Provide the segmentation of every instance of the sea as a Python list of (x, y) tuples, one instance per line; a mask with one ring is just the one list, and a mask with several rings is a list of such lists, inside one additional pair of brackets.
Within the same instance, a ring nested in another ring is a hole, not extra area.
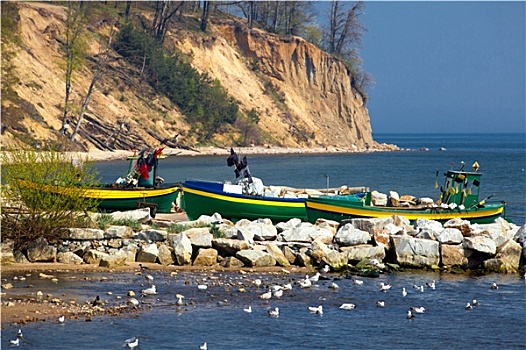
[[(288, 273), (182, 272), (174, 276), (166, 272), (152, 272), (159, 295), (141, 298), (143, 310), (137, 313), (95, 317), (89, 323), (82, 317), (67, 320), (62, 324), (52, 318), (20, 326), (2, 324), (1, 347), (7, 349), (21, 327), (24, 335), (19, 347), (25, 349), (122, 349), (126, 339), (139, 337), (138, 349), (199, 349), (206, 341), (207, 349), (511, 349), (526, 349), (526, 280), (523, 274), (487, 274), (416, 271), (381, 274), (379, 278), (362, 278), (363, 286), (353, 282), (354, 276), (330, 273), (310, 288), (303, 289), (295, 282), (304, 277), (290, 268)], [(525, 133), (511, 134), (374, 134), (376, 142), (399, 145), (404, 151), (343, 154), (289, 155), (247, 155), (250, 172), (266, 184), (311, 188), (350, 186), (366, 186), (388, 194), (391, 190), (416, 196), (438, 197), (435, 181), (442, 185), (443, 173), (449, 169), (469, 169), (477, 161), (482, 173), (480, 196), (507, 202), (507, 217), (520, 226), (526, 222), (526, 152)], [(84, 274), (71, 279), (72, 272), (57, 274), (63, 295), (76, 295), (79, 302), (92, 300), (97, 295), (112, 302), (125, 303), (127, 290), (138, 292), (147, 287), (144, 277), (133, 273), (120, 273), (109, 279)], [(168, 183), (194, 179), (225, 181), (234, 179), (234, 169), (227, 167), (225, 156), (174, 157), (162, 159), (159, 173)], [(128, 163), (124, 161), (96, 162), (104, 182), (111, 182), (126, 174)], [(34, 285), (26, 293), (52, 293), (56, 286), (33, 275), (22, 283)], [(293, 289), (267, 301), (258, 297), (267, 290), (265, 286), (291, 282)], [(424, 313), (414, 313), (414, 319), (406, 319), (407, 312), (412, 306), (426, 308)], [(177, 293), (184, 294), (186, 305), (179, 307), (175, 304)], [(323, 305), (323, 314), (310, 313), (307, 307)], [(355, 303), (355, 310), (339, 309), (342, 303)], [(3, 274), (2, 279), (16, 285), (13, 274)], [(267, 311), (279, 307), (279, 317), (269, 317)], [(380, 292), (380, 283), (393, 285), (389, 291)], [(466, 304), (474, 299), (480, 304), (468, 310)], [(263, 283), (259, 288), (251, 282), (260, 278)], [(207, 290), (199, 290), (196, 284), (207, 284)], [(375, 305), (380, 299), (385, 302), (384, 308)], [(435, 280), (435, 290), (425, 285)], [(335, 290), (328, 287), (333, 282), (340, 287)], [(406, 288), (409, 295), (402, 297), (402, 288)], [(426, 286), (422, 292), (412, 286)], [(253, 308), (250, 314), (243, 310), (249, 306)], [(495, 282), (499, 289), (489, 288)]]

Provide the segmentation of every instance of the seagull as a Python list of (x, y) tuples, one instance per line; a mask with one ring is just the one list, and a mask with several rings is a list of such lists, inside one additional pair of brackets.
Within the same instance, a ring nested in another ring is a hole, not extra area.
[(183, 301), (181, 300), (185, 297), (184, 296), (180, 294), (176, 294), (176, 298), (177, 298), (176, 304), (177, 306), (181, 306), (183, 305)]
[(491, 289), (495, 289), (495, 290), (499, 288), (497, 284), (495, 283), (493, 283), (490, 288)]
[(59, 317), (58, 320), (59, 323), (64, 323), (65, 321), (65, 316), (63, 315)]
[(272, 293), (270, 289), (269, 291), (260, 295), (259, 298), (267, 300), (271, 298), (272, 297)]
[(140, 263), (139, 266), (142, 272), (143, 271), (149, 269), (147, 266), (142, 265), (142, 263)]
[(383, 300), (379, 300), (376, 302), (376, 306), (379, 307), (385, 307), (385, 302)]
[(102, 305), (105, 303), (99, 298), (101, 297), (97, 295), (95, 299), (92, 302), (92, 306), (97, 306)]
[(18, 335), (17, 336), (18, 338), (22, 338), (23, 336), (22, 330), (20, 328), (18, 331)]
[(287, 290), (291, 290), (292, 288), (292, 284), (290, 283), (283, 285), (282, 290), (286, 291)]
[(329, 286), (330, 289), (337, 290), (339, 288), (338, 284), (337, 284), (334, 282), (332, 282)]
[(310, 277), (309, 280), (312, 282), (318, 282), (319, 280), (320, 274), (318, 271), (315, 275)]
[(479, 306), (479, 302), (475, 299), (473, 299), (472, 304), (474, 306)]
[(207, 342), (204, 342), (203, 344), (199, 346), (199, 350), (207, 350)]
[(257, 279), (252, 282), (257, 286), (255, 287), (258, 287), (259, 288), (262, 283), (261, 279)]
[(356, 308), (356, 305), (351, 303), (346, 303), (342, 304), (339, 308), (345, 310), (352, 310)]
[(319, 314), (323, 314), (323, 309), (322, 305), (317, 306), (319, 307), (311, 307), (309, 306), (308, 308), (309, 312)]
[(278, 317), (279, 315), (279, 308), (277, 307), (273, 310), (268, 310), (267, 312), (269, 317)]
[(301, 288), (307, 288), (311, 287), (312, 283), (310, 279), (308, 277), (304, 280), (301, 280), (297, 282), (299, 283)]
[(320, 269), (320, 272), (324, 274), (329, 272), (330, 270), (330, 269), (329, 265), (325, 265), (324, 267)]
[(207, 290), (208, 286), (205, 284), (200, 284), (196, 287), (198, 287), (198, 290)]
[(144, 295), (153, 295), (157, 294), (156, 290), (156, 286), (154, 285), (150, 286), (152, 287), (143, 290), (140, 292)]
[(136, 337), (135, 337), (125, 340), (125, 345), (124, 343), (123, 347), (126, 346), (131, 349), (132, 349), (138, 346), (138, 338)]
[(426, 286), (429, 288), (434, 290), (436, 286), (435, 284), (435, 280), (430, 281), (432, 282), (428, 282), (427, 281)]
[(19, 338), (18, 338), (14, 340), (10, 340), (9, 343), (10, 345), (19, 346), (20, 340)]
[(411, 310), (408, 310), (406, 318), (411, 320), (415, 318), (416, 317), (412, 314)]
[(148, 274), (146, 276), (145, 274), (145, 279), (151, 286), (151, 282), (152, 283), (154, 279), (152, 275)]
[(270, 288), (272, 292), (276, 292), (282, 289), (282, 286), (278, 285), (272, 285)]
[(471, 310), (473, 308), (471, 304), (468, 302), (465, 307), (467, 311), (468, 310)]
[(282, 291), (281, 289), (273, 293), (273, 296), (277, 298), (280, 298), (283, 294), (283, 289)]
[(252, 313), (252, 309), (250, 305), (248, 308), (244, 308), (244, 312), (251, 313)]
[(419, 286), (415, 284), (414, 286), (413, 284), (413, 289), (418, 290), (420, 290), (420, 286)]
[(402, 292), (402, 297), (408, 296), (406, 295), (408, 294), (405, 287), (403, 287)]
[(381, 287), (381, 291), (384, 292), (385, 292), (390, 289), (391, 289), (392, 285), (390, 284), (385, 285), (383, 282), (381, 282), (380, 287)]
[(353, 283), (357, 285), (363, 285), (364, 282), (362, 281), (364, 280), (354, 279), (353, 278)]
[(424, 313), (426, 311), (424, 307), (411, 307), (411, 310), (416, 313)]

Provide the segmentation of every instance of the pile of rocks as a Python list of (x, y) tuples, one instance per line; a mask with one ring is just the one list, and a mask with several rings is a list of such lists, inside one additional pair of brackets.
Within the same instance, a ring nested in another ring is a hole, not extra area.
[(526, 259), (526, 224), (520, 227), (500, 219), (491, 224), (481, 225), (459, 220), (451, 220), (442, 225), (438, 222), (422, 219), (412, 224), (404, 218), (395, 216), (382, 219), (355, 219), (340, 223), (332, 221), (321, 220), (313, 224), (294, 219), (274, 225), (269, 219), (261, 219), (253, 221), (243, 220), (233, 223), (217, 215), (203, 216), (194, 221), (176, 222), (185, 229), (176, 235), (167, 229), (172, 223), (155, 221), (148, 216), (142, 219), (161, 229), (143, 224), (143, 229), (135, 231), (126, 226), (111, 226), (105, 230), (71, 228), (58, 242), (48, 242), (43, 238), (31, 243), (26, 252), (13, 251), (11, 242), (2, 242), (2, 263), (55, 261), (71, 264), (96, 264), (111, 268), (131, 262), (158, 263), (164, 265), (180, 265), (238, 267), (289, 266), (315, 266), (329, 265), (333, 271), (343, 270), (364, 260), (396, 264), (402, 267), (415, 268), (457, 267), (463, 269), (484, 269), (490, 271), (509, 273), (518, 271)]

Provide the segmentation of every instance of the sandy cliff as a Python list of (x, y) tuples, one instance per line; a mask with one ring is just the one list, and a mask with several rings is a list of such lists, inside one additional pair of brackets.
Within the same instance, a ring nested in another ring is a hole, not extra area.
[[(374, 143), (368, 112), (361, 96), (352, 89), (350, 73), (342, 62), (298, 37), (283, 38), (231, 21), (211, 21), (211, 34), (205, 35), (183, 31), (171, 32), (167, 38), (167, 45), (175, 45), (183, 51), (192, 55), (192, 63), (195, 68), (217, 79), (241, 105), (242, 111), (257, 110), (260, 118), (259, 127), (267, 133), (266, 143), (290, 147), (344, 147), (361, 150), (367, 147), (384, 149), (388, 147)], [(2, 124), (8, 127), (2, 137), (2, 144), (22, 142), (33, 144), (61, 138), (59, 134), (64, 93), (64, 62), (60, 52), (60, 38), (64, 33), (65, 12), (61, 7), (45, 3), (20, 3), (20, 20), (18, 24), (22, 46), (12, 48), (17, 54), (9, 59), (19, 80), (13, 88), (19, 98), (2, 96)], [(84, 150), (104, 147), (126, 149), (131, 144), (141, 147), (158, 145), (160, 139), (178, 133), (183, 134), (178, 141), (193, 146), (196, 138), (188, 131), (189, 127), (180, 111), (165, 98), (154, 93), (117, 54), (113, 53), (112, 67), (98, 85), (88, 109), (88, 118), (83, 122), (79, 140)], [(73, 103), (80, 107), (93, 75), (89, 68), (85, 67), (74, 74)], [(214, 143), (229, 147), (233, 141), (231, 135), (215, 135)], [(109, 27), (103, 24), (88, 27), (92, 34), (109, 31)], [(91, 59), (97, 54), (100, 45), (94, 40), (89, 43)]]

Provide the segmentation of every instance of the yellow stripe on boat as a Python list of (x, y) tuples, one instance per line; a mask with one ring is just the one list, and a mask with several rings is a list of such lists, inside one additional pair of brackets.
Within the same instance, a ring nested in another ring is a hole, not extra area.
[(271, 199), (261, 200), (253, 198), (241, 198), (225, 195), (217, 194), (199, 190), (193, 189), (183, 186), (183, 193), (186, 192), (201, 196), (229, 202), (249, 204), (256, 205), (260, 205), (282, 207), (289, 207), (302, 208), (306, 205), (301, 201), (296, 202), (290, 201), (285, 202), (281, 201), (275, 201)]
[(421, 218), (425, 218), (431, 220), (440, 220), (458, 218), (467, 219), (471, 219), (497, 215), (502, 213), (504, 209), (502, 206), (494, 209), (481, 209), (474, 211), (463, 211), (465, 212), (452, 211), (440, 213), (428, 212), (412, 212), (399, 210), (385, 211), (379, 211), (384, 208), (377, 208), (380, 210), (373, 210), (365, 208), (349, 208), (338, 206), (307, 201), (306, 207), (322, 211), (331, 212), (337, 214), (343, 214), (355, 216), (380, 218), (385, 217), (389, 217), (396, 215), (405, 217), (409, 220), (416, 220)]

